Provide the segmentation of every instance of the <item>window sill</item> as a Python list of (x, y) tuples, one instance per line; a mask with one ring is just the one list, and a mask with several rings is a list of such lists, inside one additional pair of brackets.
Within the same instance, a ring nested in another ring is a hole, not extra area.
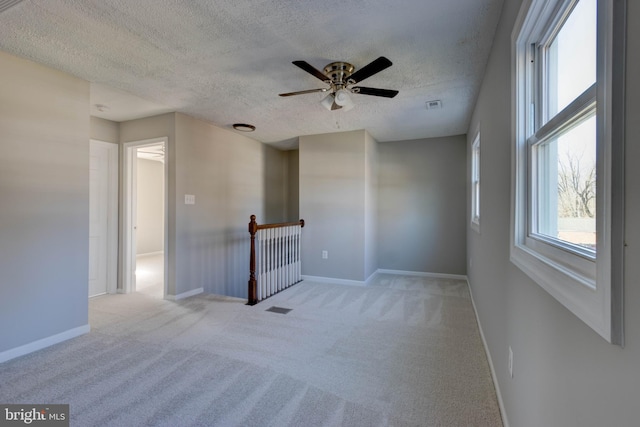
[(511, 246), (510, 260), (531, 279), (545, 290), (559, 302), (610, 343), (612, 339), (610, 317), (606, 306), (610, 300), (609, 295), (605, 290), (606, 286), (597, 286), (596, 282), (591, 278), (577, 274), (576, 272), (548, 258), (526, 246), (517, 244)]

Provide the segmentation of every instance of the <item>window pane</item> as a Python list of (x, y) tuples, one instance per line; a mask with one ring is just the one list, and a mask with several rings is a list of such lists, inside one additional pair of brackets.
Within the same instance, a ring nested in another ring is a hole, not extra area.
[(580, 0), (564, 24), (547, 49), (547, 62), (548, 66), (547, 87), (548, 91), (547, 107), (548, 111), (547, 120), (553, 117), (587, 89), (596, 81), (596, 0)]
[(595, 114), (591, 117), (557, 138), (539, 145), (536, 149), (537, 173), (537, 232), (545, 235), (588, 248), (595, 251), (596, 239), (595, 207), (596, 197), (596, 123)]
[(480, 212), (479, 208), (480, 190), (480, 137), (478, 133), (472, 145), (472, 163), (471, 167), (472, 169), (471, 173), (472, 177), (472, 191), (471, 218), (474, 223), (479, 223)]

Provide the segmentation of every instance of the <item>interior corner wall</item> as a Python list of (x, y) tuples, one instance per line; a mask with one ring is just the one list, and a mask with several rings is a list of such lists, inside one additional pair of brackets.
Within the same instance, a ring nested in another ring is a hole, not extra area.
[[(358, 281), (365, 281), (365, 179), (366, 147), (365, 130), (307, 136), (301, 136), (299, 140), (300, 200), (300, 216), (306, 221), (302, 236), (302, 271), (303, 275)], [(325, 249), (328, 253), (328, 258), (323, 260), (321, 254)]]
[(39, 341), (88, 327), (89, 177), (89, 82), (0, 51), (0, 67), (2, 74), (0, 81), (0, 198), (2, 206), (0, 218), (0, 354)]
[[(168, 162), (168, 217), (167, 254), (169, 275), (167, 286), (169, 295), (178, 295), (202, 288), (205, 292), (242, 298), (247, 298), (249, 246), (250, 242), (247, 227), (250, 215), (255, 214), (261, 222), (282, 221), (284, 213), (286, 154), (247, 137), (180, 113), (169, 113), (162, 115), (120, 123), (120, 138), (122, 143), (162, 137), (167, 137), (168, 141), (165, 161)], [(185, 194), (195, 195), (195, 205), (184, 205)], [(266, 202), (267, 193), (276, 203)]]
[(365, 240), (364, 247), (364, 275), (365, 281), (377, 271), (378, 267), (378, 142), (367, 132), (365, 132), (365, 194), (364, 219), (365, 223), (364, 236)]
[(448, 137), (378, 143), (379, 167), (378, 180), (378, 242), (378, 265), (380, 269), (462, 275), (466, 274), (466, 140), (464, 135)]
[(299, 198), (299, 150), (290, 150), (286, 152), (287, 158), (287, 197), (286, 201), (287, 207), (287, 222), (293, 222), (303, 218), (300, 217), (299, 206), (300, 201)]
[[(502, 14), (469, 129), (480, 127), (481, 145), (480, 234), (468, 227), (468, 242), (469, 282), (504, 404), (509, 425), (518, 427), (563, 426), (597, 427), (604, 426), (636, 426), (640, 417), (638, 398), (640, 394), (640, 274), (640, 169), (636, 166), (640, 159), (640, 145), (635, 141), (640, 129), (640, 85), (640, 26), (631, 24), (640, 22), (640, 2), (628, 1), (627, 23), (626, 96), (625, 196), (625, 347), (610, 345), (509, 261), (512, 135), (511, 130), (512, 104), (511, 77), (511, 35), (521, 2), (517, 0), (504, 1)], [(513, 378), (508, 373), (508, 348), (513, 350)], [(469, 139), (467, 146), (469, 158), (471, 143)]]
[(288, 166), (288, 157), (287, 153), (266, 144), (262, 144), (263, 174), (264, 206), (263, 210), (264, 214), (264, 218), (259, 218), (260, 223), (280, 223), (286, 221), (288, 205), (287, 206), (288, 190), (287, 186)]
[[(282, 201), (285, 186), (283, 181), (284, 153), (240, 134), (182, 114), (176, 114), (176, 173), (177, 215), (176, 226), (177, 274), (176, 278), (178, 294), (202, 287), (206, 292), (223, 295), (246, 298), (249, 273), (249, 258), (250, 242), (247, 226), (252, 214), (256, 215), (260, 224), (266, 222), (266, 193), (272, 194), (275, 199)], [(185, 194), (196, 195), (196, 205), (184, 205), (181, 201)], [(282, 215), (285, 209), (279, 206), (275, 215)], [(272, 177), (268, 176), (270, 170), (275, 171)]]
[(90, 118), (90, 133), (91, 139), (118, 144), (119, 144), (120, 140), (119, 135), (119, 123), (104, 119), (92, 116)]

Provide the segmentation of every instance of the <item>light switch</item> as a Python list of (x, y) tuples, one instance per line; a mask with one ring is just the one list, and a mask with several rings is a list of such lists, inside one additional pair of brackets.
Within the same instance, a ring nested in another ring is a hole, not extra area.
[(195, 195), (185, 194), (185, 204), (190, 205), (188, 204), (193, 205), (195, 204)]

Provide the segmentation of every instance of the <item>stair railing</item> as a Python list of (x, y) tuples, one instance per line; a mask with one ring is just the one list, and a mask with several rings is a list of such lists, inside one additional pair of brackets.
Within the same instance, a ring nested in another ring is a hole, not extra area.
[(255, 215), (251, 215), (248, 229), (251, 239), (250, 268), (250, 276), (248, 284), (248, 305), (253, 305), (301, 281), (301, 232), (305, 223), (302, 219), (297, 222), (270, 224), (257, 224)]

